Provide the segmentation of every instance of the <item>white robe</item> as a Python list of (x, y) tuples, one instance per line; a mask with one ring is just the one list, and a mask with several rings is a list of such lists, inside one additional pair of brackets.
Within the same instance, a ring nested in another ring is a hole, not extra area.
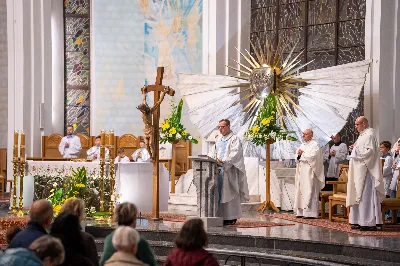
[[(219, 135), (216, 139), (216, 144), (212, 146), (208, 154), (209, 157), (216, 159), (218, 158), (222, 160), (223, 164), (222, 166), (223, 170), (221, 194), (220, 203), (218, 207), (218, 216), (223, 218), (225, 220), (231, 220), (240, 218), (242, 215), (241, 203), (246, 202), (249, 198), (249, 192), (246, 175), (242, 144), (239, 138), (231, 132), (225, 136)], [(217, 148), (217, 144), (223, 138), (227, 140), (226, 149), (223, 158), (220, 158), (220, 152)]]
[(393, 177), (393, 167), (392, 169), (393, 164), (393, 160), (392, 156), (389, 155), (384, 158), (383, 175), (383, 179), (385, 195), (386, 195), (390, 196), (392, 191), (391, 192), (390, 187)]
[(330, 149), (328, 156), (332, 151), (336, 151), (336, 155), (334, 156), (328, 157), (329, 164), (327, 172), (327, 177), (332, 178), (338, 178), (338, 170), (339, 164), (343, 163), (343, 162), (346, 158), (348, 154), (348, 149), (346, 144), (342, 142), (339, 146), (333, 145)]
[(127, 156), (122, 157), (120, 161), (119, 160), (120, 156), (117, 156), (114, 161), (115, 164), (120, 163), (129, 163), (130, 161), (129, 157)]
[[(80, 154), (81, 148), (80, 138), (79, 137), (75, 135), (70, 135), (72, 136), (66, 136), (62, 138), (61, 143), (60, 143), (58, 148), (60, 153), (65, 159), (74, 158), (78, 158)], [(65, 143), (69, 143), (69, 148), (65, 147)]]
[[(93, 162), (99, 162), (100, 160), (100, 146), (94, 146), (88, 150), (87, 153), (87, 159), (92, 159)], [(109, 161), (109, 149), (107, 148), (105, 148), (105, 161)], [(96, 154), (97, 156), (98, 157), (94, 158)]]
[(368, 128), (361, 132), (356, 142), (350, 157), (347, 188), (346, 207), (350, 206), (350, 223), (362, 226), (374, 226), (377, 224), (382, 224), (381, 207), (381, 199), (384, 194), (383, 177), (380, 162), (379, 146), (374, 129)]
[[(150, 162), (150, 155), (147, 150), (146, 148), (138, 148), (132, 155), (132, 157), (135, 162)], [(141, 151), (141, 158), (138, 158), (138, 155)]]
[(295, 180), (296, 191), (295, 192), (294, 208), (297, 216), (301, 216), (318, 218), (319, 214), (319, 193), (325, 185), (325, 181), (322, 150), (319, 147), (318, 143), (314, 140), (309, 141), (301, 144), (300, 148), (303, 152), (298, 162), (296, 171)]
[(400, 165), (400, 157), (399, 155), (394, 159), (394, 163), (398, 163), (397, 164), (395, 169), (393, 169), (393, 174), (392, 181), (391, 181), (389, 189), (393, 192), (393, 191), (397, 191), (397, 186), (399, 177)]

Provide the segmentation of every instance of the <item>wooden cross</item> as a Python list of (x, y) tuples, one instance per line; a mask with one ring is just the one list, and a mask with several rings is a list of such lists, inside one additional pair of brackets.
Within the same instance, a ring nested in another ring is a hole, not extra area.
[[(148, 151), (154, 153), (151, 154), (153, 166), (153, 197), (152, 214), (153, 220), (159, 220), (159, 196), (160, 192), (159, 181), (159, 140), (160, 136), (159, 131), (160, 105), (166, 93), (171, 96), (175, 95), (175, 91), (167, 86), (162, 85), (163, 75), (164, 71), (164, 67), (157, 67), (157, 75), (155, 84), (146, 86), (141, 89), (144, 98), (143, 99), (144, 103), (142, 105), (147, 105), (146, 100), (146, 94), (152, 91), (154, 92), (154, 106), (150, 108), (152, 115), (152, 145), (153, 151)], [(146, 136), (146, 120), (145, 123), (145, 138)], [(160, 97), (161, 92), (164, 94)], [(142, 111), (139, 107), (137, 108)]]

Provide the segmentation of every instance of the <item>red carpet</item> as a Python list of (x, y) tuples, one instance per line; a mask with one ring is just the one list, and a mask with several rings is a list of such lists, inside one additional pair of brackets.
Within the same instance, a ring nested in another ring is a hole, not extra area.
[(367, 236), (400, 236), (400, 228), (385, 228), (384, 230), (372, 231), (367, 231), (353, 230), (348, 223), (344, 222), (331, 222), (327, 219), (310, 219), (296, 218), (294, 214), (287, 214), (276, 213), (272, 214), (260, 214), (269, 217), (281, 219), (310, 225), (325, 228), (327, 229), (340, 231), (352, 234)]
[[(231, 225), (227, 227), (238, 228), (252, 228), (263, 227), (284, 226), (288, 226), (293, 225), (295, 224), (282, 223), (278, 223), (261, 221), (249, 220), (239, 219), (235, 225)], [(171, 222), (185, 222), (186, 220), (186, 215), (181, 214), (161, 213), (160, 214), (160, 219), (161, 217), (164, 221)], [(148, 219), (152, 217), (152, 213), (141, 213), (142, 217)]]

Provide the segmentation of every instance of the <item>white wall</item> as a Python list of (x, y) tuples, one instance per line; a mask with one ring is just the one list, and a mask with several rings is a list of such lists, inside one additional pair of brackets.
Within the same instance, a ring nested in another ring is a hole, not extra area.
[(373, 60), (366, 84), (365, 89), (365, 115), (370, 120), (371, 126), (377, 130), (380, 141), (386, 140), (393, 141), (400, 137), (400, 121), (398, 111), (396, 111), (400, 105), (400, 17), (399, 0), (381, 1), (367, 0), (367, 10), (365, 26), (365, 48), (366, 58)]
[[(7, 0), (7, 17), (8, 59), (8, 136), (12, 136), (14, 130), (23, 130), (26, 135), (26, 153), (28, 157), (35, 156), (41, 156), (41, 136), (53, 134), (53, 104), (52, 61), (53, 53), (58, 57), (63, 57), (63, 51), (52, 51), (52, 22), (51, 18), (52, 10), (52, 0)], [(13, 138), (8, 138), (8, 157), (12, 159)], [(62, 104), (57, 113), (59, 118), (63, 109), (63, 95), (58, 94), (57, 102)], [(11, 178), (12, 167), (11, 159), (8, 162), (8, 178)], [(60, 30), (63, 31), (63, 25), (59, 24)], [(57, 7), (62, 11), (62, 4)], [(43, 108), (42, 107), (40, 116), (40, 108), (41, 104)], [(63, 81), (58, 80), (59, 84)]]

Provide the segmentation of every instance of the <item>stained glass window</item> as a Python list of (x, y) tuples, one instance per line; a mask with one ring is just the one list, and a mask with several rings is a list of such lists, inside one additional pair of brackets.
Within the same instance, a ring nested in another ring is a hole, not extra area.
[[(250, 38), (253, 43), (269, 41), (275, 48), (279, 41), (285, 45), (284, 56), (288, 53), (295, 44), (295, 54), (303, 50), (303, 54), (299, 58), (304, 62), (314, 61), (307, 66), (307, 70), (311, 70), (363, 60), (365, 56), (365, 26), (366, 0), (251, 0), (251, 33)], [(352, 131), (354, 117), (363, 114), (363, 107), (361, 103), (354, 112), (342, 132), (345, 142), (354, 142), (356, 137)], [(254, 53), (253, 48), (250, 53)]]
[(65, 55), (64, 53), (65, 65), (65, 125), (72, 124), (76, 133), (90, 134), (89, 128), (90, 122), (90, 0), (64, 0), (64, 21), (65, 43)]

